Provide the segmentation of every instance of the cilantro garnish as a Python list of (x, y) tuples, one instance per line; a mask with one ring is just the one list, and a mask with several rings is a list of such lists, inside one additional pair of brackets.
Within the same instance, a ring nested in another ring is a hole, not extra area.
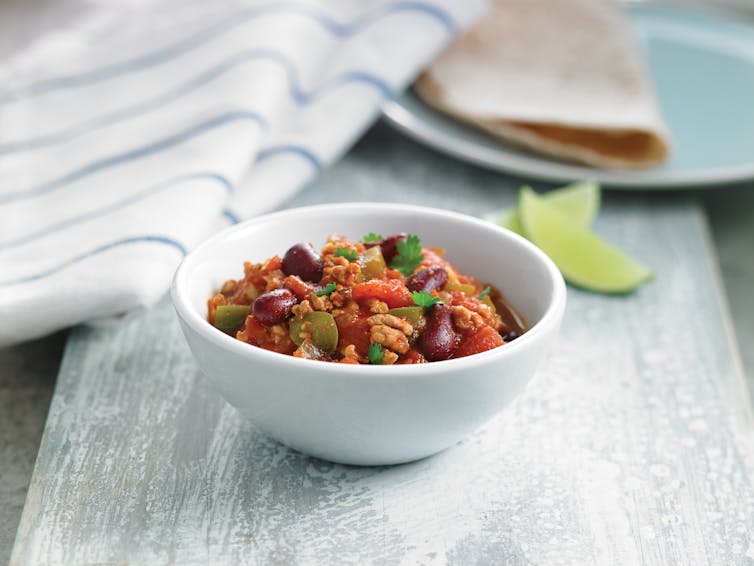
[(368, 350), (368, 357), (371, 364), (378, 365), (383, 365), (383, 358), (384, 354), (382, 350), (382, 344), (370, 344)]
[(434, 296), (429, 293), (422, 291), (418, 292), (412, 292), (411, 294), (413, 301), (416, 306), (425, 307), (429, 307), (433, 306), (442, 302), (440, 298)]
[(476, 298), (479, 300), (483, 300), (484, 298), (488, 296), (491, 290), (490, 286), (486, 286), (477, 296)]
[(380, 241), (384, 239), (382, 235), (378, 234), (373, 233), (375, 232), (370, 232), (370, 233), (362, 237), (361, 241), (365, 243), (368, 242), (375, 242)]
[(422, 248), (419, 237), (415, 235), (408, 235), (405, 240), (399, 239), (397, 242), (397, 254), (391, 262), (390, 267), (399, 271), (405, 276), (411, 275), (416, 268), (420, 265), (424, 257), (422, 253)]
[(314, 292), (314, 295), (319, 296), (323, 296), (328, 295), (335, 291), (337, 287), (335, 283), (329, 283), (322, 289), (318, 290)]
[(347, 247), (337, 247), (333, 255), (336, 257), (344, 257), (351, 262), (356, 261), (358, 257), (358, 251), (354, 250)]

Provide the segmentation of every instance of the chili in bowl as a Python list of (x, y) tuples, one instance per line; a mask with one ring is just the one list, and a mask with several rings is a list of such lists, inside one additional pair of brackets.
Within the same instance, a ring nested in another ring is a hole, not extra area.
[(245, 261), (242, 278), (226, 280), (208, 301), (208, 321), (217, 328), (250, 345), (305, 359), (343, 363), (381, 365), (427, 363), (463, 357), (492, 349), (519, 337), (526, 330), (522, 319), (507, 303), (499, 290), (457, 270), (446, 257), (443, 248), (424, 248), (418, 235), (401, 233), (386, 237), (370, 232), (355, 242), (342, 235), (333, 234), (319, 251), (307, 242), (296, 243), (284, 253), (256, 263)]
[(357, 203), (300, 208), (263, 216), (224, 230), (191, 252), (176, 272), (171, 292), (184, 334), (200, 366), (220, 393), (269, 436), (304, 453), (340, 463), (372, 465), (400, 463), (431, 455), (462, 439), (497, 413), (523, 390), (538, 362), (556, 336), (565, 305), (565, 286), (558, 270), (542, 251), (516, 234), (472, 217), (431, 208), (371, 203)]

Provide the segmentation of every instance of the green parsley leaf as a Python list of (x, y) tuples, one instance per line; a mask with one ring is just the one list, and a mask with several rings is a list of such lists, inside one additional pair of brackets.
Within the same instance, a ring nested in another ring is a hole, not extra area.
[(436, 304), (442, 303), (441, 299), (421, 290), (420, 292), (412, 292), (411, 294), (413, 301), (416, 306), (425, 307), (430, 307)]
[(373, 233), (375, 232), (370, 232), (370, 233), (362, 237), (361, 241), (365, 243), (368, 242), (375, 242), (380, 241), (384, 239), (382, 235), (378, 234)]
[(382, 344), (370, 344), (368, 350), (368, 357), (371, 364), (378, 365), (383, 365), (383, 358), (384, 354), (382, 350)]
[(351, 262), (356, 261), (358, 257), (358, 251), (345, 247), (337, 247), (333, 255), (336, 257), (344, 257)]
[(397, 254), (393, 259), (390, 265), (393, 269), (397, 269), (405, 276), (410, 276), (413, 272), (421, 263), (424, 257), (419, 237), (415, 235), (408, 235), (405, 240), (399, 239), (397, 242)]
[(477, 296), (476, 298), (479, 300), (483, 300), (484, 298), (488, 296), (491, 290), (490, 286), (486, 286)]
[(314, 295), (319, 296), (325, 296), (330, 294), (334, 291), (335, 291), (337, 287), (335, 283), (329, 283), (322, 289), (318, 290), (314, 292)]

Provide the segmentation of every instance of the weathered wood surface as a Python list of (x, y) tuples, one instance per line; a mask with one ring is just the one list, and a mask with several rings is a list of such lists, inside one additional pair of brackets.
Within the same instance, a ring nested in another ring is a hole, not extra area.
[[(13, 553), (12, 564), (266, 564), (270, 563), (635, 564), (747, 564), (754, 560), (754, 427), (703, 218), (697, 206), (687, 198), (626, 195), (609, 197), (597, 229), (657, 269), (657, 279), (630, 298), (608, 298), (572, 291), (560, 342), (524, 395), (508, 410), (464, 442), (436, 457), (404, 466), (356, 469), (309, 459), (265, 438), (222, 402), (195, 367), (168, 303), (112, 328), (78, 328), (69, 341)], [(476, 214), (513, 198), (500, 187), (505, 178), (459, 165), (386, 135), (388, 143), (373, 143), (357, 151), (297, 199), (297, 203), (374, 199), (382, 193), (387, 200), (428, 203)]]
[(0, 564), (7, 564), (25, 501), (27, 490), (36, 459), (38, 446), (42, 435), (55, 381), (66, 340), (67, 333), (63, 332), (38, 340), (0, 349)]

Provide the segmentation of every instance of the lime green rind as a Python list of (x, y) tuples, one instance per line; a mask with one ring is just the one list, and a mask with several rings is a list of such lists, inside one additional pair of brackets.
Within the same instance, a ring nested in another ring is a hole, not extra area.
[(589, 290), (612, 294), (629, 293), (653, 277), (651, 271), (599, 237), (587, 227), (577, 224), (529, 188), (523, 188), (519, 197), (519, 209), (524, 232), (529, 239), (547, 253), (559, 268), (567, 282)]

